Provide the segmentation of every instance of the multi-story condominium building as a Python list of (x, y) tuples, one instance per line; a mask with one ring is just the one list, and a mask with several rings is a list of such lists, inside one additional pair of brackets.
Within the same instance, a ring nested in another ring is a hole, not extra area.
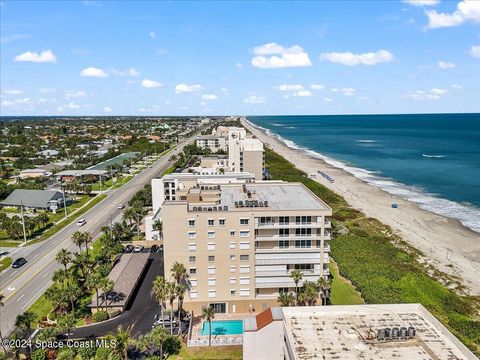
[[(185, 308), (198, 313), (205, 306), (213, 306), (218, 313), (257, 312), (277, 304), (278, 293), (295, 290), (295, 284), (289, 274), (295, 269), (301, 270), (304, 275), (300, 287), (305, 280), (314, 281), (328, 273), (331, 208), (300, 183), (287, 183), (279, 181), (234, 183), (205, 181), (199, 186), (185, 187), (180, 191), (175, 191), (175, 198), (166, 199), (160, 209), (158, 216), (163, 222), (163, 237), (166, 273), (176, 260), (186, 266), (189, 275), (188, 284), (189, 292), (185, 300)], [(163, 180), (165, 190), (167, 183), (176, 189), (175, 181)]]
[(218, 150), (227, 151), (227, 138), (222, 136), (208, 135), (201, 135), (203, 136), (198, 136), (196, 139), (196, 146), (203, 149), (211, 149), (209, 150), (213, 153), (220, 151)]

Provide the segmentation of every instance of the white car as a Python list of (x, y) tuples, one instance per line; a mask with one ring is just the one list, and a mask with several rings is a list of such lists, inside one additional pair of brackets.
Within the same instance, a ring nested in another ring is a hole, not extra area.
[(118, 204), (117, 208), (119, 209), (123, 209), (126, 207), (122, 204)]
[(82, 226), (86, 224), (86, 220), (83, 218), (79, 219), (77, 222), (77, 226), (81, 227)]
[(144, 246), (142, 245), (136, 245), (133, 250), (133, 252), (141, 252), (144, 248)]

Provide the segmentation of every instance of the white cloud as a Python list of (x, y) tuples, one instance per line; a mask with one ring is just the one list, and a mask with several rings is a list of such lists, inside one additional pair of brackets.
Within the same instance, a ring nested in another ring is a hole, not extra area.
[(121, 76), (128, 76), (137, 77), (140, 75), (140, 71), (132, 67), (133, 68), (125, 69), (127, 70), (110, 69), (110, 71), (112, 75)]
[(84, 69), (80, 72), (80, 76), (85, 77), (97, 77), (101, 78), (108, 77), (108, 74), (102, 69), (93, 67), (89, 67)]
[(282, 91), (299, 91), (304, 90), (304, 86), (299, 84), (283, 84), (273, 87), (277, 90)]
[(297, 92), (296, 93), (295, 91), (294, 96), (303, 97), (308, 97), (312, 95), (312, 93), (308, 90), (302, 90)]
[(155, 37), (156, 39), (157, 34), (154, 32), (150, 32), (149, 34), (150, 38), (154, 39)]
[(244, 99), (245, 104), (246, 103), (255, 104), (261, 104), (266, 102), (266, 99), (264, 98), (265, 97), (252, 95)]
[(219, 97), (213, 94), (204, 94), (203, 96), (202, 94), (202, 99), (205, 100), (217, 100), (218, 98)]
[(46, 94), (49, 93), (55, 93), (56, 91), (56, 89), (54, 88), (41, 88), (37, 90), (39, 91), (38, 92)]
[(64, 112), (64, 108), (60, 106), (56, 108), (57, 112), (61, 112), (60, 113)]
[(480, 23), (480, 2), (476, 0), (462, 0), (457, 5), (457, 9), (452, 13), (440, 13), (435, 10), (430, 10), (425, 12), (428, 18), (429, 22), (429, 27), (432, 28), (453, 27), (469, 21), (476, 23)]
[(469, 52), (471, 56), (478, 58), (480, 58), (480, 45), (475, 45), (477, 46), (472, 46)]
[(3, 100), (1, 103), (2, 106), (6, 107), (10, 106), (15, 105), (15, 102), (7, 100)]
[(178, 94), (179, 93), (189, 93), (198, 91), (201, 89), (201, 85), (199, 84), (193, 84), (189, 85), (181, 83), (182, 84), (177, 84), (175, 88), (175, 92)]
[(333, 102), (333, 99), (331, 98), (326, 97), (322, 99), (326, 102)]
[(76, 104), (72, 102), (71, 102), (66, 105), (64, 105), (64, 107), (69, 109), (76, 110), (80, 108), (80, 105)]
[(226, 92), (230, 91), (229, 90), (228, 88), (224, 87), (223, 88), (222, 86), (221, 91)]
[(380, 63), (384, 63), (389, 62), (394, 60), (394, 56), (391, 52), (382, 49), (375, 52), (371, 52), (359, 54), (355, 54), (351, 52), (338, 52), (324, 53), (320, 54), (320, 61), (328, 61), (333, 63), (337, 63), (349, 66), (353, 66), (361, 64), (366, 65), (374, 65)]
[(80, 91), (69, 90), (65, 90), (64, 97), (65, 95), (65, 99), (69, 100), (73, 98), (80, 98), (85, 97), (87, 96), (86, 92), (80, 90)]
[(112, 112), (112, 108), (108, 106), (104, 106), (103, 111), (103, 112), (108, 113)]
[(415, 6), (434, 6), (440, 3), (440, 0), (402, 0), (402, 2)]
[(295, 45), (289, 48), (286, 48), (281, 45), (274, 43), (268, 43), (263, 45), (255, 47), (253, 51), (255, 55), (251, 60), (251, 64), (256, 67), (263, 68), (277, 68), (300, 67), (313, 66), (308, 55), (299, 45)]
[(28, 97), (25, 98), (17, 99), (13, 101), (7, 100), (2, 101), (1, 105), (7, 107), (7, 106), (20, 105), (31, 104), (31, 99)]
[(406, 95), (406, 99), (407, 98), (418, 101), (419, 100), (437, 100), (441, 98), (441, 96), (442, 96), (448, 93), (448, 90), (444, 89), (436, 88), (432, 89), (428, 91), (422, 90), (417, 90), (414, 92)]
[(160, 82), (148, 79), (143, 79), (145, 80), (142, 80), (140, 85), (145, 88), (157, 88), (163, 86)]
[(310, 85), (311, 89), (316, 90), (320, 90), (324, 89), (324, 86), (320, 84), (312, 84)]
[(19, 90), (9, 89), (5, 90), (4, 89), (4, 94), (9, 95), (19, 95), (23, 94), (23, 91)]
[(357, 91), (353, 88), (349, 87), (347, 88), (330, 88), (331, 92), (339, 92), (346, 96), (353, 96), (356, 92)]
[(26, 62), (47, 63), (56, 63), (57, 60), (55, 55), (54, 54), (51, 50), (44, 50), (39, 53), (30, 51), (25, 52), (15, 57), (14, 60), (18, 62)]
[(442, 69), (451, 69), (456, 67), (455, 63), (449, 62), (439, 61), (437, 64), (438, 67)]
[(457, 84), (452, 84), (451, 87), (457, 90), (462, 90), (463, 88), (463, 87)]
[(245, 66), (241, 63), (238, 62), (234, 65), (238, 68), (242, 68)]

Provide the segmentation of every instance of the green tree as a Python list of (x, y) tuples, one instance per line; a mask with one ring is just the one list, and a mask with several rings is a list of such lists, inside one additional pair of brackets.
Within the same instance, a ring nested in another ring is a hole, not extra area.
[(72, 253), (65, 249), (62, 249), (56, 254), (55, 259), (56, 261), (64, 266), (65, 272), (67, 269), (67, 265), (71, 262), (72, 258)]
[(58, 327), (60, 331), (65, 332), (66, 332), (68, 340), (69, 338), (70, 340), (70, 333), (73, 328), (74, 330), (77, 321), (73, 313), (72, 311), (72, 313), (62, 316), (58, 321)]
[(293, 270), (290, 275), (293, 280), (295, 283), (295, 289), (296, 303), (298, 306), (298, 285), (301, 280), (302, 280), (303, 276), (302, 272), (299, 270)]
[(280, 305), (280, 306), (285, 307), (292, 306), (295, 302), (295, 298), (293, 294), (291, 293), (285, 292), (281, 292), (278, 297), (277, 300)]
[(177, 336), (168, 335), (167, 331), (163, 328), (159, 327), (156, 327), (148, 333), (140, 337), (138, 341), (139, 347), (144, 351), (158, 351), (160, 359), (168, 358), (171, 354), (172, 355), (178, 354), (181, 348), (181, 343)]
[(134, 344), (134, 341), (131, 332), (131, 327), (126, 327), (126, 329), (123, 325), (119, 325), (117, 329), (117, 331), (113, 336), (115, 340), (116, 350), (122, 355), (122, 359), (127, 360), (128, 358), (127, 354), (127, 350), (129, 345)]
[(81, 231), (76, 231), (72, 234), (71, 238), (73, 243), (78, 246), (80, 252), (82, 249), (82, 245), (84, 241), (83, 234)]
[(108, 296), (113, 289), (114, 287), (114, 282), (111, 280), (107, 278), (103, 278), (100, 284), (100, 288), (103, 292), (104, 301), (105, 307), (105, 311), (109, 312), (108, 311)]
[(165, 279), (161, 276), (157, 276), (153, 282), (152, 288), (152, 292), (160, 306), (161, 315), (162, 323), (162, 327), (164, 327), (164, 314), (165, 302), (167, 298), (167, 289), (166, 285), (167, 283)]
[(175, 261), (171, 269), (171, 273), (174, 278), (177, 285), (180, 285), (187, 277), (187, 271), (185, 267), (182, 263)]
[(211, 332), (212, 334), (211, 322), (214, 318), (215, 316), (215, 312), (213, 308), (214, 307), (209, 306), (208, 307), (204, 307), (202, 310), (202, 318), (206, 321), (208, 322), (209, 326), (209, 342), (208, 340), (209, 346), (211, 346)]
[(170, 309), (171, 309), (170, 316), (170, 333), (173, 334), (173, 304), (177, 295), (175, 283), (171, 282), (167, 282), (166, 284), (167, 298), (169, 299)]
[[(7, 352), (5, 345), (3, 341), (4, 340), (1, 331), (0, 332), (0, 340), (2, 343), (2, 345), (5, 355)], [(2, 301), (6, 298), (5, 297), (4, 295), (0, 293), (0, 308), (3, 307), (4, 307), (4, 301)]]
[(183, 310), (183, 302), (186, 291), (186, 289), (185, 285), (181, 284), (176, 286), (176, 293), (178, 300), (178, 318), (180, 326), (179, 327), (179, 335), (181, 332), (181, 324), (182, 318), (181, 318)]
[[(34, 321), (35, 322), (36, 318), (35, 314), (29, 311), (27, 311), (22, 314), (21, 314), (16, 317), (15, 326), (22, 331), (24, 331), (28, 332), (29, 342), (31, 345), (31, 332)], [(29, 350), (30, 355), (32, 350), (30, 344), (29, 349)]]

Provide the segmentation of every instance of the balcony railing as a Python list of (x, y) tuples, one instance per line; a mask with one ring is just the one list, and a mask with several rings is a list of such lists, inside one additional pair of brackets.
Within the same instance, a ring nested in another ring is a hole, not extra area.
[(327, 228), (331, 228), (331, 221), (329, 220), (325, 220), (325, 222), (324, 227)]
[(299, 223), (292, 221), (294, 222), (287, 222), (289, 223), (272, 221), (270, 222), (256, 222), (255, 224), (255, 228), (281, 228), (304, 227), (308, 227), (315, 228), (322, 227), (322, 223), (320, 222), (305, 222), (303, 223), (299, 222)]
[(255, 240), (260, 241), (271, 241), (288, 240), (292, 241), (297, 240), (321, 240), (321, 235), (314, 234), (308, 235), (301, 235), (291, 234), (287, 236), (283, 235), (273, 235), (265, 236), (257, 235), (255, 236)]
[(276, 264), (281, 264), (279, 265), (288, 264), (301, 264), (320, 263), (320, 256), (314, 258), (312, 257), (298, 257), (280, 258), (276, 257), (261, 259), (255, 259), (255, 265)]
[[(255, 276), (290, 276), (293, 270), (295, 269), (290, 269), (292, 270), (281, 270), (261, 271), (255, 271)], [(310, 276), (315, 275), (320, 275), (320, 270), (318, 269), (315, 269), (311, 270), (300, 270), (303, 274), (307, 276), (310, 275)]]

